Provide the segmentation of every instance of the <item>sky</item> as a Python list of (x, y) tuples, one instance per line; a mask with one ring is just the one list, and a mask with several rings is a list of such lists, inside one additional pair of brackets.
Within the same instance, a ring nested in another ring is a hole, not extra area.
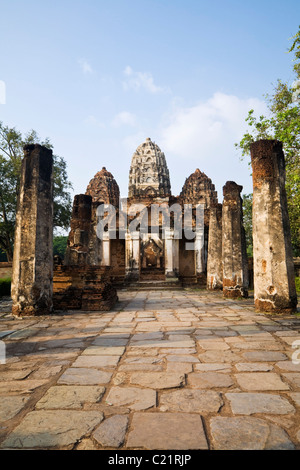
[(292, 54), (286, 53), (300, 24), (300, 0), (255, 0), (244, 2), (237, 0), (11, 0), (0, 0), (0, 121), (24, 133), (34, 129), (42, 139), (49, 138), (54, 148), (54, 153), (65, 159), (69, 178), (73, 185), (72, 195), (85, 193), (88, 183), (104, 165), (113, 175), (119, 185), (122, 198), (127, 196), (131, 158), (137, 147), (149, 137), (157, 144), (165, 155), (170, 174), (172, 194), (178, 196), (187, 177), (198, 168), (211, 178), (222, 202), (222, 189), (227, 180), (234, 181), (243, 186), (243, 195), (252, 192), (251, 170), (247, 160), (241, 161), (241, 152), (234, 147), (247, 129), (245, 119), (252, 108), (257, 116), (268, 113), (264, 94), (271, 93), (278, 79), (293, 83)]

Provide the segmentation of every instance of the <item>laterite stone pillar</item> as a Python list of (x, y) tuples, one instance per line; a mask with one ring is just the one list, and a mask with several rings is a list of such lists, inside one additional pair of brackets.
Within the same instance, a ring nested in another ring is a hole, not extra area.
[(12, 314), (19, 316), (39, 315), (51, 313), (53, 308), (52, 298), (53, 282), (53, 162), (52, 151), (40, 145), (31, 144), (24, 147), (24, 157), (22, 163), (21, 177), (16, 219), (12, 281), (12, 288), (11, 292), (13, 301)]
[(207, 270), (207, 289), (212, 290), (221, 290), (223, 287), (223, 274), (222, 251), (222, 204), (212, 204), (210, 207), (209, 226), (208, 247)]
[(248, 297), (248, 286), (249, 282), (248, 267), (246, 248), (245, 233), (243, 225), (243, 221), (242, 200), (240, 194), (243, 188), (232, 181), (228, 181), (223, 188), (222, 230), (222, 250), (223, 272), (223, 293), (224, 297), (229, 298)]
[(255, 306), (258, 311), (290, 312), (296, 310), (297, 300), (295, 285), (294, 269), (286, 193), (285, 188), (285, 161), (281, 142), (274, 140), (259, 140), (251, 145), (251, 155), (253, 182), (253, 247), (254, 269), (254, 286)]

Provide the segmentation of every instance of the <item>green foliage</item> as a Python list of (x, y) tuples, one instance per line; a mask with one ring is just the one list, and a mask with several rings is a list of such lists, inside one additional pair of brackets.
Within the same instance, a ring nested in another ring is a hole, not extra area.
[(11, 278), (2, 278), (4, 279), (0, 279), (0, 297), (5, 296), (10, 296), (11, 292)]
[(67, 236), (58, 236), (53, 238), (53, 255), (57, 255), (61, 257), (63, 260), (67, 246), (67, 242), (68, 238)]
[(276, 139), (282, 142), (285, 155), (286, 167), (286, 188), (288, 203), (288, 207), (291, 229), (291, 234), (294, 256), (300, 256), (300, 26), (299, 31), (292, 39), (294, 40), (289, 52), (294, 52), (295, 56), (293, 69), (295, 76), (295, 80), (291, 85), (278, 80), (272, 95), (266, 95), (266, 99), (270, 113), (268, 117), (264, 116), (255, 117), (253, 109), (249, 111), (246, 119), (249, 129), (244, 135), (240, 142), (234, 145), (242, 151), (242, 158), (250, 155), (250, 144), (255, 141), (261, 139)]
[[(12, 260), (17, 199), (19, 191), (21, 170), (21, 164), (23, 156), (23, 149), (24, 145), (29, 144), (38, 143), (52, 149), (52, 146), (48, 138), (42, 142), (34, 130), (33, 130), (23, 137), (21, 133), (14, 128), (9, 128), (0, 121), (0, 248), (6, 253), (8, 261)], [(53, 154), (54, 201), (54, 228), (68, 228), (71, 214), (71, 198), (69, 190), (73, 187), (68, 180), (66, 164), (63, 158)]]
[(300, 277), (295, 277), (296, 290), (298, 294), (299, 293), (300, 295)]

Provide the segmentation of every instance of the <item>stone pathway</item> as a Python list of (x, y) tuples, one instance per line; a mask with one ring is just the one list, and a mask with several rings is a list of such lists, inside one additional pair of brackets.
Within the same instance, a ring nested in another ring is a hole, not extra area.
[(14, 319), (10, 314), (10, 302), (0, 302), (0, 346), (5, 346), (6, 362), (0, 366), (0, 449), (117, 449), (122, 450), (151, 449), (172, 450), (271, 449), (300, 449), (300, 363), (300, 316), (272, 316), (255, 313), (251, 299), (239, 301), (224, 300), (222, 295), (196, 290), (120, 292), (118, 303), (113, 311), (106, 313), (86, 312), (69, 312), (41, 318)]

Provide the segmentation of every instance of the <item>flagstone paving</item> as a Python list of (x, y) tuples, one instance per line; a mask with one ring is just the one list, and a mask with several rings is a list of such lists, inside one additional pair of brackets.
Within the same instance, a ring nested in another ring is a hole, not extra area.
[(118, 304), (109, 312), (59, 312), (47, 317), (17, 319), (10, 315), (11, 305), (9, 299), (0, 301), (0, 340), (6, 351), (5, 364), (0, 363), (0, 449), (39, 449), (96, 450), (107, 449), (130, 450), (166, 450), (277, 449), (300, 450), (300, 315), (272, 316), (254, 312), (253, 299), (232, 301), (223, 298), (221, 293), (210, 293), (204, 290), (185, 289), (181, 291), (120, 291)]

